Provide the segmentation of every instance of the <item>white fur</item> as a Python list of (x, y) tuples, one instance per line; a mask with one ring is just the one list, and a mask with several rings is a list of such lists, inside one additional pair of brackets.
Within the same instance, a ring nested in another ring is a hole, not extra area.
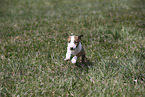
[[(77, 59), (77, 56), (76, 55), (82, 50), (82, 46), (80, 41), (79, 44), (77, 48), (76, 49), (76, 44), (74, 42), (74, 36), (71, 36), (71, 42), (69, 43), (68, 44), (66, 56), (65, 61), (70, 59), (71, 55), (75, 55), (74, 56), (71, 61), (73, 64), (76, 63)], [(69, 49), (71, 48), (72, 46), (74, 50)]]
[(73, 64), (76, 63), (77, 59), (77, 56), (74, 56), (71, 61)]

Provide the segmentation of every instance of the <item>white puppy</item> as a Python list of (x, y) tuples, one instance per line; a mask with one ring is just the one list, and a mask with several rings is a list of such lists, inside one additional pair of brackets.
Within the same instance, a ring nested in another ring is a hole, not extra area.
[(64, 60), (66, 61), (70, 59), (72, 55), (73, 57), (71, 60), (71, 61), (73, 64), (76, 63), (76, 62), (78, 58), (78, 57), (82, 56), (82, 63), (86, 62), (85, 61), (85, 56), (86, 58), (84, 48), (82, 46), (81, 41), (80, 43), (81, 37), (84, 35), (79, 35), (81, 36), (69, 36), (68, 41), (68, 45), (67, 49), (66, 58)]

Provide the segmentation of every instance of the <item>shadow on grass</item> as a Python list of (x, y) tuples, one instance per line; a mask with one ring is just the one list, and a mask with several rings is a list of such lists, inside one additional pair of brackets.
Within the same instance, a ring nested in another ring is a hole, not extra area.
[(79, 62), (78, 61), (75, 65), (80, 68), (88, 70), (89, 68), (93, 66), (93, 64), (90, 60), (86, 58), (86, 62), (85, 63)]

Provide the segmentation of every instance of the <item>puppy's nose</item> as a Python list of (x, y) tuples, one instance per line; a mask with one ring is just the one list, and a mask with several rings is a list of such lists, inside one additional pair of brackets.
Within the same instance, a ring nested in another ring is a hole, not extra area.
[(71, 47), (70, 50), (73, 50), (73, 47)]

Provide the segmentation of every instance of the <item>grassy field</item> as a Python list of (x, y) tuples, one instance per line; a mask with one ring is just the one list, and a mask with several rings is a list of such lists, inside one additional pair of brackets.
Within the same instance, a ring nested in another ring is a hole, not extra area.
[[(0, 3), (0, 97), (6, 96), (19, 97), (35, 97), (39, 96), (54, 97), (130, 97), (145, 97), (145, 0), (1, 0)], [(71, 64), (71, 61), (64, 62), (67, 44), (67, 37), (66, 33), (71, 34), (79, 35), (83, 34), (82, 43), (86, 51), (86, 55), (88, 59), (88, 63), (92, 66), (84, 67), (78, 63), (78, 65)]]

